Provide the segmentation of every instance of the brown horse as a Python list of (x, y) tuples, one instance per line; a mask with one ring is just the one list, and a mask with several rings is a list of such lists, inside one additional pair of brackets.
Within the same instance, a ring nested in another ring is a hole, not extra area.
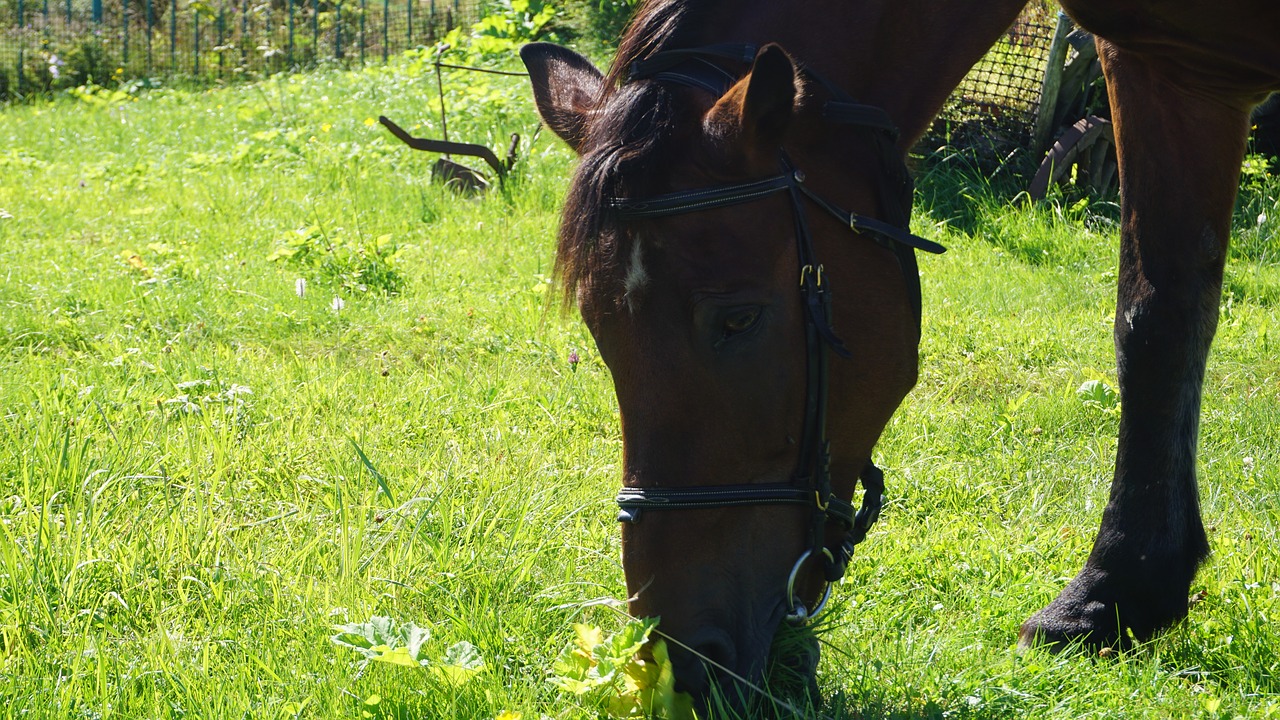
[[(639, 10), (607, 78), (572, 51), (539, 43), (523, 50), (543, 121), (581, 155), (564, 212), (556, 264), (569, 302), (575, 300), (613, 376), (624, 436), (623, 558), (632, 614), (661, 617), (660, 629), (680, 643), (672, 654), (682, 686), (698, 693), (735, 675), (757, 678), (782, 618), (808, 618), (878, 510), (878, 473), (870, 462), (872, 449), (891, 415), (917, 378), (918, 280), (911, 248), (937, 250), (906, 232), (911, 189), (901, 168), (906, 153), (966, 71), (1017, 17), (1021, 0), (810, 0), (654, 0)], [(1109, 85), (1120, 165), (1123, 216), (1115, 342), (1123, 406), (1113, 486), (1093, 552), (1061, 596), (1022, 625), (1022, 642), (1124, 644), (1130, 635), (1145, 638), (1185, 616), (1190, 582), (1208, 547), (1198, 508), (1195, 465), (1201, 386), (1216, 321), (1229, 224), (1251, 107), (1280, 86), (1280, 4), (1273, 0), (1210, 3), (1190, 0), (1064, 0), (1075, 20), (1096, 34)], [(860, 512), (853, 513), (858, 477), (867, 489)]]

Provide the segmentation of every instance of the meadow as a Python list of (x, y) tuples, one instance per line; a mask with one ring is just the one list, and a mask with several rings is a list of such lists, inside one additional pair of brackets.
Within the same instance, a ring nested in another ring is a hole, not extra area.
[[(286, 76), (207, 90), (116, 91), (90, 88), (46, 102), (0, 108), (0, 718), (595, 718), (609, 710), (548, 681), (578, 622), (610, 632), (625, 625), (616, 604), (625, 595), (613, 504), (621, 447), (610, 378), (576, 316), (560, 314), (549, 277), (559, 205), (574, 158), (538, 124), (523, 80), (487, 77), (450, 83), (450, 137), (502, 147), (510, 131), (526, 136), (524, 156), (506, 188), (466, 199), (429, 180), (430, 156), (403, 147), (373, 121), (384, 113), (418, 135), (439, 137), (433, 78), (423, 57), (412, 55), (384, 66)], [(1269, 335), (1280, 327), (1280, 182), (1255, 162), (1245, 176), (1217, 339), (1207, 375), (1200, 460), (1201, 498), (1214, 552), (1196, 579), (1189, 619), (1153, 641), (1121, 654), (1016, 652), (1016, 627), (1060, 590), (1086, 558), (1110, 485), (1117, 419), (1112, 344), (1117, 227), (1114, 203), (1062, 195), (1032, 206), (967, 169), (961, 153), (922, 159), (914, 229), (951, 249), (921, 262), (925, 300), (921, 377), (877, 449), (889, 481), (888, 505), (817, 629), (824, 653), (817, 682), (827, 701), (804, 716), (835, 718), (1252, 718), (1280, 716), (1280, 362)], [(412, 629), (412, 659), (378, 663), (332, 637), (378, 616)]]

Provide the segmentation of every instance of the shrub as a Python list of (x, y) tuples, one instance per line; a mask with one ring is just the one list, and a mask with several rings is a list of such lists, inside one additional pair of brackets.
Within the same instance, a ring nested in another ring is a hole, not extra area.
[(77, 41), (67, 52), (64, 60), (66, 64), (62, 71), (63, 76), (61, 85), (79, 86), (93, 83), (104, 84), (113, 78), (112, 61), (106, 48), (96, 36), (87, 36)]
[(574, 35), (588, 37), (606, 45), (612, 46), (616, 44), (639, 5), (640, 0), (566, 0), (563, 4), (563, 25)]

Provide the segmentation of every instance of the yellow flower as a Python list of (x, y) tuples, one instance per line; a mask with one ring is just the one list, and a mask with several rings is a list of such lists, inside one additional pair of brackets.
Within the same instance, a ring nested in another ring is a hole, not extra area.
[(522, 720), (523, 714), (519, 712), (516, 712), (505, 710), (497, 715), (494, 720)]
[(370, 127), (374, 125), (376, 121), (371, 117), (369, 117), (364, 120), (364, 125)]
[(329, 132), (332, 126), (328, 123), (324, 123), (321, 127), (322, 132), (326, 132), (325, 133)]

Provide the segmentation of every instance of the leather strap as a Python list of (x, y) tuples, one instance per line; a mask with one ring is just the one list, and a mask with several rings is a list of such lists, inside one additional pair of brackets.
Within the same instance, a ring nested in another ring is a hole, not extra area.
[(788, 189), (791, 181), (785, 174), (761, 180), (738, 184), (669, 193), (641, 199), (614, 198), (608, 201), (609, 206), (623, 216), (634, 218), (651, 218), (719, 208), (748, 202)]
[[(637, 523), (643, 510), (709, 509), (742, 506), (779, 505), (816, 506), (814, 490), (787, 483), (687, 487), (623, 488), (615, 498), (620, 508), (619, 521)], [(835, 497), (831, 497), (825, 511), (828, 516), (850, 528), (855, 526), (857, 514), (852, 504)]]

